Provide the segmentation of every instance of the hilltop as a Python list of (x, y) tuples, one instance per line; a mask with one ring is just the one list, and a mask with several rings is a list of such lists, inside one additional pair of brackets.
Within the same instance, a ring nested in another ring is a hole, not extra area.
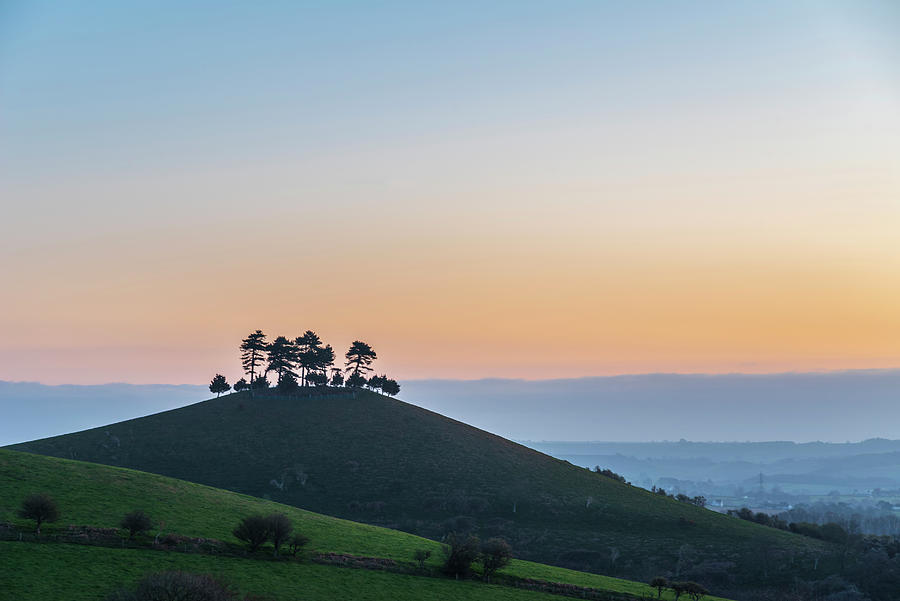
[[(41, 542), (0, 541), (0, 580), (3, 592), (12, 592), (20, 601), (57, 598), (64, 589), (69, 599), (97, 599), (151, 571), (177, 569), (223, 574), (246, 592), (271, 595), (276, 599), (334, 599), (336, 592), (353, 599), (454, 599), (528, 601), (560, 597), (477, 582), (459, 582), (409, 573), (350, 569), (303, 562), (283, 561), (146, 549), (53, 543), (54, 537), (71, 531), (70, 525), (114, 529), (124, 513), (140, 507), (153, 517), (154, 527), (148, 541), (158, 531), (186, 537), (199, 537), (237, 543), (230, 531), (242, 517), (252, 514), (286, 513), (299, 532), (311, 538), (309, 553), (333, 553), (389, 559), (410, 566), (415, 549), (432, 550), (428, 565), (435, 569), (440, 561), (439, 544), (409, 534), (343, 520), (215, 488), (128, 469), (0, 450), (0, 525), (9, 524), (20, 532), (30, 532), (34, 525), (15, 516), (15, 510), (24, 496), (39, 490), (53, 495), (61, 510), (60, 522), (44, 525)], [(650, 594), (652, 589), (642, 584), (516, 560), (503, 571), (511, 576), (596, 588), (614, 593)], [(54, 578), (44, 578), (44, 572), (52, 566)]]
[(16, 445), (14, 449), (139, 469), (260, 497), (325, 514), (385, 526), (436, 540), (450, 531), (473, 530), (483, 537), (502, 536), (509, 540), (519, 558), (644, 581), (660, 573), (698, 580), (721, 592), (777, 583), (810, 573), (817, 561), (819, 576), (839, 560), (822, 542), (724, 516), (627, 485), (421, 408), (370, 392), (343, 390), (335, 394), (288, 398), (271, 391), (252, 400), (243, 392), (162, 413), (63, 436)]

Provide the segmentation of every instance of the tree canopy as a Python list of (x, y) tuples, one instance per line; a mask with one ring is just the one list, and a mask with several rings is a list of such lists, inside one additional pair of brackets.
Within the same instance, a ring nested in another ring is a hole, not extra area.
[(294, 342), (283, 336), (279, 336), (266, 348), (268, 364), (266, 371), (274, 371), (277, 376), (276, 380), (280, 382), (285, 373), (295, 376), (297, 375), (294, 371), (297, 362), (298, 350)]
[(39, 536), (41, 529), (41, 525), (45, 522), (53, 522), (59, 519), (59, 512), (57, 504), (49, 495), (42, 493), (28, 495), (23, 501), (18, 513), (19, 517), (36, 521), (36, 531)]
[(229, 385), (224, 375), (216, 374), (212, 380), (209, 387), (210, 392), (214, 393), (218, 396), (222, 393), (227, 392), (231, 389), (231, 385)]
[[(401, 391), (399, 383), (385, 375), (367, 374), (374, 371), (372, 364), (378, 358), (375, 350), (366, 342), (355, 340), (345, 354), (345, 368), (335, 366), (336, 352), (330, 344), (325, 344), (316, 332), (308, 330), (298, 337), (278, 336), (269, 343), (261, 330), (255, 330), (240, 342), (241, 365), (248, 378), (241, 378), (234, 383), (233, 390), (237, 392), (270, 388), (268, 374), (273, 371), (276, 375), (275, 383), (280, 393), (295, 394), (299, 386), (323, 386), (360, 388), (365, 386), (393, 397)], [(209, 387), (217, 396), (232, 389), (222, 374), (216, 374)]]
[(345, 355), (346, 362), (344, 366), (354, 374), (371, 371), (371, 363), (378, 357), (375, 351), (368, 343), (357, 340), (352, 343), (350, 348)]
[(268, 348), (265, 334), (259, 329), (245, 337), (240, 346), (242, 366), (245, 372), (250, 376), (251, 388), (256, 387), (257, 377), (256, 378), (257, 368), (261, 363)]

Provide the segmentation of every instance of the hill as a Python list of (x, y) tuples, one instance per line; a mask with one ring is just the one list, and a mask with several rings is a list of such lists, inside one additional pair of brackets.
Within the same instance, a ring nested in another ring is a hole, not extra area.
[(528, 446), (580, 466), (605, 465), (648, 488), (654, 485), (670, 487), (663, 479), (687, 481), (681, 488), (701, 492), (707, 496), (734, 494), (736, 487), (747, 487), (750, 494), (758, 487), (758, 475), (763, 472), (768, 485), (780, 483), (782, 491), (797, 494), (825, 494), (834, 489), (848, 495), (855, 490), (900, 488), (900, 440), (872, 439), (856, 443), (837, 443), (749, 442), (745, 443), (675, 442), (641, 443), (521, 441)]
[(775, 585), (816, 570), (818, 576), (840, 560), (821, 542), (731, 518), (632, 487), (418, 407), (366, 391), (294, 398), (280, 397), (272, 391), (251, 401), (244, 392), (158, 414), (68, 435), (15, 445), (18, 450), (134, 468), (270, 499), (312, 511), (388, 527), (435, 539), (450, 531), (473, 530), (483, 537), (504, 536), (522, 559), (645, 581), (659, 573), (698, 580), (717, 591), (736, 591), (763, 584)]
[[(459, 582), (404, 573), (349, 569), (310, 563), (284, 562), (147, 549), (50, 543), (54, 536), (71, 532), (70, 525), (88, 525), (94, 528), (115, 528), (124, 513), (140, 507), (153, 516), (156, 531), (237, 543), (230, 531), (242, 516), (285, 512), (298, 530), (311, 538), (311, 553), (335, 553), (391, 559), (409, 566), (415, 549), (431, 549), (430, 567), (439, 565), (439, 544), (409, 534), (343, 520), (268, 501), (153, 474), (95, 464), (0, 450), (0, 524), (11, 524), (20, 531), (31, 530), (32, 525), (16, 517), (15, 510), (25, 495), (39, 491), (51, 493), (60, 507), (61, 521), (44, 526), (42, 542), (0, 541), (0, 598), (14, 598), (20, 601), (56, 598), (65, 590), (69, 599), (97, 599), (151, 571), (178, 569), (225, 575), (245, 592), (272, 596), (276, 599), (294, 599), (298, 593), (307, 600), (342, 598), (365, 599), (444, 599), (539, 600), (559, 597), (476, 582)], [(516, 560), (504, 572), (511, 575), (637, 595), (653, 593), (647, 585)], [(52, 569), (53, 578), (44, 577)]]

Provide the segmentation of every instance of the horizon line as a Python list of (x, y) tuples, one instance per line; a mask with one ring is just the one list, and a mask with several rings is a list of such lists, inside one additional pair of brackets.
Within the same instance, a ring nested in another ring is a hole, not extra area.
[[(815, 375), (820, 376), (850, 374), (874, 374), (900, 372), (900, 366), (884, 368), (864, 368), (808, 370), (797, 371), (749, 372), (732, 371), (726, 372), (671, 372), (667, 371), (635, 372), (607, 375), (590, 375), (571, 377), (543, 378), (500, 377), (464, 378), (426, 377), (399, 379), (400, 382), (414, 383), (429, 382), (475, 383), (484, 382), (505, 382), (544, 383), (595, 380), (605, 380), (632, 377), (676, 376), (683, 377), (733, 377), (737, 376), (750, 377), (794, 376)], [(51, 384), (30, 380), (10, 380), (0, 379), (0, 384), (29, 384), (50, 387), (58, 387), (149, 386), (188, 387), (196, 386), (205, 387), (204, 383), (180, 383), (146, 382), (142, 383), (119, 381), (112, 381), (82, 384)]]

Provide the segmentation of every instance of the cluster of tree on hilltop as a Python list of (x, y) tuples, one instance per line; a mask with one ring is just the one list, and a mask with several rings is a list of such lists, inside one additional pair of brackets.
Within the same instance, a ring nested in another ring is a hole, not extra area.
[[(336, 356), (331, 344), (324, 344), (318, 335), (310, 329), (294, 339), (280, 335), (270, 342), (261, 330), (256, 330), (243, 339), (240, 345), (242, 367), (249, 379), (241, 378), (232, 386), (235, 392), (270, 388), (269, 374), (274, 374), (277, 388), (284, 392), (291, 392), (306, 386), (344, 386), (354, 388), (366, 387), (394, 396), (400, 392), (400, 384), (387, 376), (374, 374), (372, 364), (377, 358), (375, 350), (368, 344), (358, 340), (353, 342), (345, 355), (345, 368), (335, 366)], [(209, 386), (210, 391), (218, 395), (233, 389), (224, 376), (216, 373)]]

